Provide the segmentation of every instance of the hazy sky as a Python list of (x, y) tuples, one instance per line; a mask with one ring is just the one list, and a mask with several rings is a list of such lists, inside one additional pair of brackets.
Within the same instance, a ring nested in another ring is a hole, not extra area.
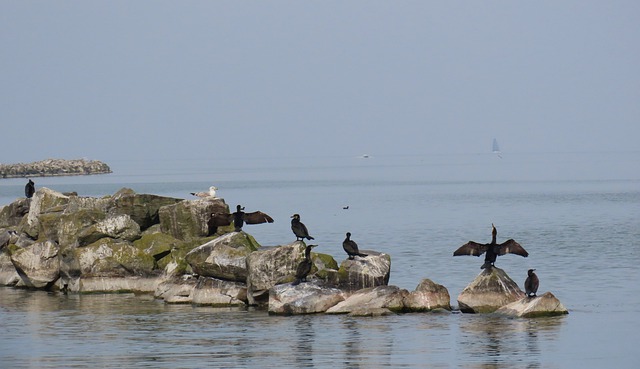
[(0, 163), (26, 162), (50, 158), (86, 158), (102, 160), (184, 158), (197, 156), (224, 157), (284, 156), (296, 152), (306, 156), (371, 154), (380, 155), (489, 152), (495, 136), (505, 152), (569, 151), (574, 152), (638, 151), (640, 135), (640, 1), (132, 1), (0, 1), (0, 115), (3, 143), (0, 149)]

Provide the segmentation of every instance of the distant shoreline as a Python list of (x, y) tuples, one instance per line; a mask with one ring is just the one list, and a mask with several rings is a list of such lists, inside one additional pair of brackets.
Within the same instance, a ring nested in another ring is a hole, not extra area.
[(0, 178), (4, 179), (13, 178), (39, 177), (70, 176), (106, 174), (112, 173), (110, 167), (105, 163), (97, 160), (75, 159), (70, 160), (62, 159), (47, 159), (41, 161), (29, 163), (5, 164), (0, 164)]

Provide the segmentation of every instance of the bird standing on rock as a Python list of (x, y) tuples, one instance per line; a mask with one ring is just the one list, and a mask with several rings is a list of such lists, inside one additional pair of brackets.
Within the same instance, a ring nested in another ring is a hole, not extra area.
[(528, 257), (528, 253), (522, 246), (512, 239), (510, 239), (498, 245), (496, 241), (497, 235), (497, 230), (492, 223), (492, 242), (487, 244), (482, 244), (472, 241), (470, 241), (457, 249), (452, 256), (468, 255), (475, 256), (479, 256), (486, 252), (484, 263), (481, 267), (481, 269), (490, 268), (494, 266), (497, 256), (509, 253), (520, 255), (524, 257)]
[(306, 227), (300, 220), (300, 215), (295, 213), (292, 217), (291, 224), (291, 228), (293, 232), (296, 236), (296, 241), (304, 241), (305, 238), (309, 240), (313, 240), (314, 238), (310, 236), (308, 231)]
[(292, 285), (297, 285), (304, 281), (304, 282), (308, 281), (305, 279), (310, 272), (313, 265), (310, 254), (311, 249), (319, 245), (309, 245), (305, 247), (305, 256), (304, 260), (299, 263), (297, 267), (295, 276), (296, 280)]
[(528, 276), (526, 279), (524, 284), (525, 290), (527, 297), (536, 297), (536, 295), (539, 285), (539, 279), (535, 273), (533, 272), (537, 269), (529, 269), (528, 272)]
[(35, 185), (34, 183), (30, 178), (28, 182), (25, 186), (25, 194), (26, 198), (32, 198), (35, 192)]
[(355, 256), (365, 257), (369, 255), (361, 253), (360, 254), (358, 246), (356, 242), (350, 239), (352, 233), (348, 232), (347, 231), (345, 240), (343, 242), (343, 247), (344, 251), (348, 254), (348, 259), (353, 260)]

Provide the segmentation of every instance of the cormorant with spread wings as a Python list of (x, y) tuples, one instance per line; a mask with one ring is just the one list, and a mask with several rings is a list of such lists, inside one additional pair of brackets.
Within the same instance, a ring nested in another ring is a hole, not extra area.
[(235, 230), (237, 232), (241, 231), (244, 224), (253, 224), (272, 223), (275, 221), (268, 214), (258, 211), (247, 213), (244, 212), (244, 207), (238, 205), (235, 213), (213, 213), (209, 222), (209, 227), (214, 228), (220, 226), (229, 226), (233, 221)]
[(497, 235), (497, 231), (494, 225), (492, 224), (492, 242), (487, 244), (482, 244), (472, 241), (470, 241), (458, 248), (453, 254), (453, 256), (469, 255), (472, 256), (479, 256), (485, 253), (485, 258), (484, 263), (481, 267), (481, 269), (489, 268), (494, 266), (497, 256), (504, 255), (510, 253), (519, 255), (524, 257), (528, 257), (528, 252), (519, 244), (515, 240), (510, 239), (500, 244), (497, 244), (496, 239)]

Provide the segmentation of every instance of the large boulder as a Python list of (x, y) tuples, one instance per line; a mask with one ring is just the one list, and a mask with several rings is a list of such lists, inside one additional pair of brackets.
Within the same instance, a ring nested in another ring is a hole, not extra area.
[[(78, 239), (82, 236), (86, 239), (81, 242), (85, 245), (96, 241), (97, 239), (90, 242), (85, 238), (92, 233), (85, 230), (106, 219), (106, 213), (98, 208), (94, 207), (89, 207), (85, 208), (79, 208), (75, 211), (69, 211), (68, 207), (59, 218), (59, 222), (56, 227), (57, 234), (56, 238), (63, 249), (68, 247), (75, 248), (81, 243)], [(53, 222), (49, 222), (48, 224), (53, 224)], [(52, 233), (48, 231), (46, 233)]]
[(198, 280), (192, 276), (186, 276), (186, 275), (179, 278), (171, 278), (165, 279), (158, 284), (154, 292), (154, 297), (162, 299), (167, 303), (174, 304), (192, 303), (192, 294)]
[(13, 227), (19, 225), (23, 217), (28, 213), (30, 205), (30, 199), (20, 198), (8, 205), (0, 207), (0, 228), (4, 228)]
[(198, 305), (204, 305), (218, 307), (243, 306), (247, 304), (247, 291), (246, 284), (238, 282), (226, 281), (200, 276), (192, 292), (192, 303)]
[(269, 314), (280, 315), (290, 315), (320, 313), (327, 311), (330, 307), (334, 306), (345, 299), (345, 293), (341, 290), (334, 288), (325, 288), (313, 283), (301, 283), (297, 285), (289, 284), (283, 284), (275, 286), (269, 290), (269, 299), (268, 310)]
[(156, 264), (155, 269), (164, 269), (171, 260), (170, 256), (172, 251), (181, 245), (182, 241), (176, 239), (169, 235), (161, 233), (144, 233), (141, 238), (133, 242), (133, 245), (136, 249), (143, 250), (144, 253), (152, 256)]
[(105, 237), (127, 241), (133, 241), (139, 239), (141, 236), (140, 226), (127, 214), (109, 217), (94, 224), (82, 230), (78, 236), (78, 246), (84, 246), (95, 242)]
[(450, 296), (448, 290), (444, 286), (435, 283), (429, 279), (423, 279), (418, 285), (415, 290), (409, 293), (405, 300), (405, 310), (415, 312), (422, 312), (440, 309), (451, 310), (450, 301)]
[(60, 273), (60, 263), (58, 257), (59, 248), (55, 242), (49, 241), (37, 242), (25, 248), (20, 248), (16, 246), (10, 247), (11, 262), (12, 262), (21, 279), (20, 284), (30, 288), (41, 289), (46, 289), (52, 286), (59, 277)]
[(161, 227), (161, 231), (181, 240), (189, 240), (195, 238), (207, 237), (216, 231), (210, 228), (209, 222), (212, 213), (228, 213), (229, 210), (223, 199), (217, 198), (206, 198), (208, 199), (188, 200), (184, 200), (178, 203), (171, 205), (165, 205), (159, 209), (159, 218)]
[(130, 243), (109, 238), (103, 238), (90, 245), (73, 250), (75, 259), (79, 261), (79, 272), (82, 277), (119, 277), (142, 276), (150, 276), (159, 274), (159, 271), (154, 271), (155, 261), (154, 257), (137, 248)]
[(20, 231), (27, 234), (33, 239), (38, 239), (40, 230), (40, 221), (39, 217), (43, 214), (50, 213), (61, 213), (66, 205), (69, 201), (69, 196), (64, 195), (61, 193), (44, 187), (40, 187), (35, 193), (30, 202), (29, 212), (26, 217), (24, 217), (20, 224)]
[(547, 292), (537, 297), (525, 297), (519, 300), (506, 305), (496, 310), (496, 314), (500, 314), (515, 317), (523, 317), (527, 318), (538, 317), (552, 316), (568, 314), (568, 310), (563, 305), (551, 292)]
[(244, 232), (232, 232), (216, 238), (192, 250), (185, 256), (185, 260), (189, 263), (194, 272), (202, 276), (211, 277), (224, 280), (241, 282), (245, 283), (247, 278), (247, 268), (246, 257), (251, 253), (257, 250), (260, 246), (253, 237)]
[(246, 281), (248, 290), (248, 301), (250, 305), (255, 305), (267, 302), (269, 289), (278, 284), (293, 282), (295, 279), (295, 273), (298, 265), (304, 257), (304, 250), (306, 246), (303, 242), (297, 241), (291, 244), (281, 246), (269, 247), (263, 247), (247, 256), (246, 260), (248, 273)]
[(391, 257), (387, 254), (369, 250), (359, 250), (363, 253), (367, 254), (367, 257), (356, 257), (352, 260), (346, 259), (341, 263), (338, 272), (339, 287), (350, 290), (358, 290), (366, 288), (388, 285), (390, 275)]
[(134, 190), (123, 188), (111, 197), (109, 213), (113, 215), (128, 215), (136, 222), (143, 231), (151, 226), (160, 222), (159, 215), (159, 210), (164, 206), (176, 204), (183, 201), (182, 199), (166, 197), (149, 194), (138, 194), (133, 191)]
[(14, 286), (20, 281), (20, 277), (17, 272), (11, 260), (10, 256), (8, 252), (8, 248), (0, 249), (0, 286)]
[(355, 292), (345, 300), (328, 309), (325, 313), (332, 314), (343, 314), (352, 313), (356, 315), (375, 315), (379, 314), (380, 309), (387, 309), (394, 312), (401, 312), (405, 311), (404, 301), (410, 293), (405, 289), (401, 289), (396, 286), (377, 286), (360, 290)]
[(505, 305), (523, 298), (525, 295), (518, 286), (502, 269), (496, 267), (492, 267), (483, 270), (460, 294), (458, 298), (459, 309), (464, 313), (490, 313)]

